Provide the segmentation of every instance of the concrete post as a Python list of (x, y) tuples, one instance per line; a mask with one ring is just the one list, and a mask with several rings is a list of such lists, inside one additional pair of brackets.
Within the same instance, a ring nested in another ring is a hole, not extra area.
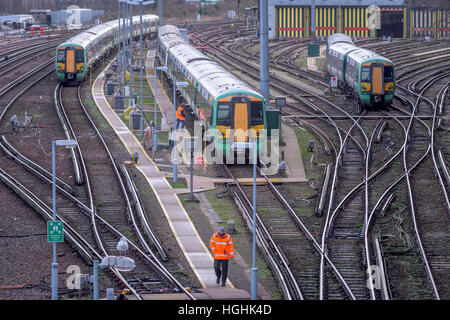
[(98, 269), (99, 262), (98, 260), (94, 260), (93, 276), (94, 274), (93, 290), (94, 300), (98, 300), (99, 298), (99, 294)]

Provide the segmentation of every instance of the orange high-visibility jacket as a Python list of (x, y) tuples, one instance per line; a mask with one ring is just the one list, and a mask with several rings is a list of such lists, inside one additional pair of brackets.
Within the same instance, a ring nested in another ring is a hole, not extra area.
[(179, 106), (176, 113), (176, 118), (183, 121), (185, 120), (185, 116), (183, 116), (182, 111), (185, 109), (181, 106)]
[(226, 233), (222, 235), (220, 235), (218, 231), (212, 235), (210, 242), (210, 246), (212, 250), (213, 258), (219, 260), (227, 260), (230, 258), (234, 258), (234, 246), (232, 241), (231, 236)]

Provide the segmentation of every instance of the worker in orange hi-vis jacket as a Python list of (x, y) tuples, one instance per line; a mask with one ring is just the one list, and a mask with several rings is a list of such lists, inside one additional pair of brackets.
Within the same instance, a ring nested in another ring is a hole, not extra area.
[(225, 285), (227, 279), (228, 271), (228, 261), (230, 258), (234, 258), (234, 247), (233, 242), (230, 235), (225, 232), (225, 229), (222, 225), (219, 229), (219, 231), (213, 234), (210, 241), (210, 246), (214, 260), (214, 268), (217, 279), (215, 283), (220, 284), (220, 280), (222, 286), (226, 286)]
[(176, 115), (176, 120), (175, 129), (177, 130), (181, 123), (181, 129), (183, 129), (185, 124), (185, 116), (186, 114), (185, 109), (183, 105), (180, 105), (177, 110)]

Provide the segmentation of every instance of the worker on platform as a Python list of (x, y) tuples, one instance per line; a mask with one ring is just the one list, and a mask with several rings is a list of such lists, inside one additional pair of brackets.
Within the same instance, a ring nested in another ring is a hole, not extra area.
[(133, 160), (131, 161), (135, 163), (133, 164), (138, 164), (139, 156), (139, 154), (137, 150), (134, 150), (133, 155), (131, 160)]
[(185, 111), (185, 107), (184, 105), (180, 105), (177, 110), (176, 115), (176, 122), (175, 129), (176, 131), (181, 123), (181, 129), (183, 129), (184, 128), (186, 112)]
[(219, 231), (213, 234), (210, 241), (210, 246), (214, 260), (214, 268), (217, 279), (216, 278), (216, 283), (225, 286), (227, 278), (228, 272), (228, 261), (230, 258), (234, 258), (234, 247), (233, 242), (230, 235), (225, 232), (225, 229), (222, 225), (219, 229)]

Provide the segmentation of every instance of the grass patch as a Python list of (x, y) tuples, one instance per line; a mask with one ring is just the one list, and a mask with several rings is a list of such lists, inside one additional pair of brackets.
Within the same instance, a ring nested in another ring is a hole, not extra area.
[(185, 179), (181, 178), (180, 177), (176, 183), (174, 183), (172, 179), (169, 179), (169, 182), (173, 189), (174, 188), (186, 188), (188, 187)]

